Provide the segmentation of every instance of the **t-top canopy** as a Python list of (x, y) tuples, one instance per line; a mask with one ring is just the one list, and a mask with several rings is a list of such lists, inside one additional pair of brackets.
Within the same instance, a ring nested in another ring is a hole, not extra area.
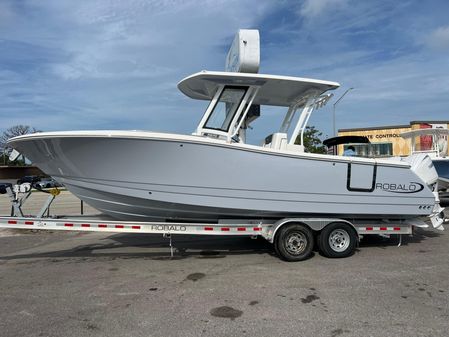
[(401, 133), (400, 136), (405, 139), (406, 139), (419, 136), (431, 135), (442, 136), (449, 135), (449, 129), (439, 128), (426, 128), (424, 129), (416, 129), (409, 131)]
[(330, 138), (323, 141), (323, 144), (328, 147), (334, 146), (342, 144), (347, 144), (366, 143), (370, 143), (369, 139), (365, 136), (339, 136), (331, 138)]
[(328, 90), (332, 90), (340, 87), (339, 83), (312, 79), (272, 75), (225, 72), (215, 72), (203, 71), (187, 77), (178, 83), (179, 90), (189, 97), (194, 99), (211, 100), (216, 92), (219, 85), (240, 86), (261, 86), (252, 104), (261, 105), (286, 106), (290, 106), (296, 103), (299, 99), (310, 91), (317, 91), (318, 96)]

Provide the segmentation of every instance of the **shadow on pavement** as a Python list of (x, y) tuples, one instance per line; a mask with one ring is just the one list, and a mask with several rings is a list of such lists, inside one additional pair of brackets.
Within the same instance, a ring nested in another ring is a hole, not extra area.
[[(174, 257), (171, 258), (170, 254), (169, 239), (160, 237), (162, 235), (149, 235), (141, 234), (137, 235), (127, 234), (118, 234), (105, 238), (104, 240), (112, 240), (112, 243), (97, 243), (78, 246), (71, 249), (40, 253), (20, 254), (0, 257), (0, 261), (36, 258), (99, 258), (124, 259), (135, 258), (154, 259), (183, 259), (192, 257), (204, 259), (211, 258), (223, 258), (229, 255), (264, 254), (275, 255), (271, 244), (263, 239), (253, 239), (246, 237), (228, 237), (192, 236), (182, 235), (172, 236), (172, 243), (174, 250)], [(147, 249), (156, 249), (163, 248), (163, 251), (147, 251)], [(126, 248), (132, 248), (133, 252), (127, 252)], [(137, 250), (135, 248), (142, 248)]]
[[(158, 260), (163, 259), (174, 259), (198, 258), (202, 259), (223, 258), (229, 255), (267, 254), (276, 257), (272, 244), (262, 238), (254, 239), (247, 237), (223, 236), (219, 237), (204, 236), (172, 235), (172, 244), (174, 252), (173, 258), (170, 255), (169, 239), (160, 235), (148, 234), (116, 234), (103, 239), (110, 242), (82, 245), (69, 249), (49, 252), (11, 255), (0, 257), (0, 261), (41, 258), (96, 258), (123, 259), (138, 258)], [(365, 235), (356, 251), (365, 247), (374, 247), (385, 248), (399, 245), (399, 235), (393, 235), (389, 238), (376, 235)], [(417, 228), (412, 236), (402, 235), (402, 245), (416, 244), (429, 239), (441, 236), (439, 232)], [(318, 247), (313, 250), (317, 253)], [(155, 252), (158, 248), (162, 249)]]
[[(399, 242), (399, 235), (394, 234), (389, 237), (390, 238), (377, 235), (368, 235), (364, 236), (360, 243), (359, 248), (367, 247), (374, 247), (372, 246), (381, 247), (397, 246)], [(441, 236), (442, 234), (435, 230), (426, 230), (419, 228), (415, 228), (412, 235), (402, 235), (402, 240), (401, 245), (406, 246), (410, 244), (417, 244), (429, 239)]]

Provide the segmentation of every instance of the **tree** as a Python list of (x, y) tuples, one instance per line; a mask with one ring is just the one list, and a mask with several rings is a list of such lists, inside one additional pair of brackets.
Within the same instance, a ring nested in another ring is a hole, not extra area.
[[(319, 153), (324, 154), (326, 153), (326, 149), (324, 145), (322, 143), (321, 137), (323, 136), (322, 132), (321, 132), (313, 126), (306, 126), (306, 130), (304, 132), (304, 144), (303, 144), (306, 152), (313, 153)], [(301, 137), (302, 136), (298, 135), (295, 141), (295, 144), (301, 144)]]
[(38, 132), (39, 131), (34, 128), (26, 125), (17, 125), (9, 128), (5, 131), (3, 133), (0, 137), (0, 151), (3, 161), (2, 159), (3, 164), (7, 164), (7, 157), (11, 150), (11, 148), (7, 146), (7, 142), (10, 138), (22, 135)]

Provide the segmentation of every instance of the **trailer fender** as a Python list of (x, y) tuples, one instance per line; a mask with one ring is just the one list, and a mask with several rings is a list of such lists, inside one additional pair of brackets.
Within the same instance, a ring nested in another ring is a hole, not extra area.
[(340, 222), (346, 223), (352, 227), (357, 235), (358, 237), (358, 232), (354, 225), (350, 222), (346, 220), (337, 218), (284, 218), (274, 223), (268, 232), (266, 238), (269, 242), (273, 243), (277, 232), (282, 226), (293, 223), (301, 223), (307, 226), (311, 229), (316, 232), (320, 231), (324, 228), (331, 223)]

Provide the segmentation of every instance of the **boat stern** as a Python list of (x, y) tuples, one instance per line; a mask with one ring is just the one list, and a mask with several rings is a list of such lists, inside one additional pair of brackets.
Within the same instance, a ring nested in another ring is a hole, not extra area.
[(445, 223), (444, 207), (443, 209), (440, 205), (440, 202), (438, 190), (438, 174), (435, 168), (431, 159), (428, 155), (423, 153), (413, 154), (408, 157), (402, 158), (402, 160), (408, 162), (410, 165), (411, 169), (433, 193), (435, 201), (432, 211), (428, 216), (430, 219), (433, 228), (440, 230), (444, 230), (443, 224)]

